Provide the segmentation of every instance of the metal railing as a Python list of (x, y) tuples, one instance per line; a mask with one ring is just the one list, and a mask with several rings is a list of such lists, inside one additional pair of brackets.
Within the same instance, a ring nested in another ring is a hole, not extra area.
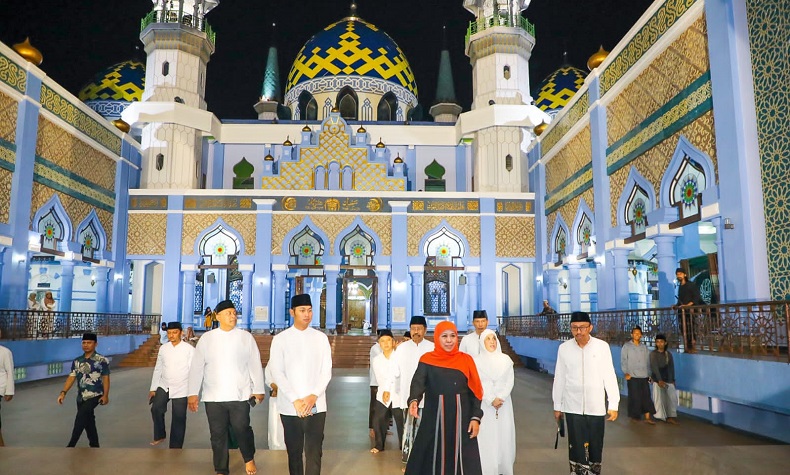
[(141, 32), (153, 23), (175, 23), (200, 30), (206, 34), (208, 40), (215, 45), (216, 38), (216, 34), (210, 24), (204, 20), (187, 13), (181, 12), (180, 16), (177, 10), (153, 10), (141, 19)]
[(81, 335), (86, 332), (92, 332), (101, 335), (147, 334), (158, 331), (161, 315), (124, 314), (66, 312), (51, 312), (36, 310), (0, 310), (0, 328), (2, 332), (2, 340), (29, 340), (67, 338)]
[(486, 29), (500, 26), (521, 28), (534, 38), (535, 36), (535, 26), (525, 18), (521, 16), (513, 16), (496, 14), (488, 17), (481, 17), (469, 23), (465, 39), (466, 44), (468, 44), (471, 36)]
[[(779, 357), (784, 354), (790, 363), (790, 357), (788, 353), (790, 301), (769, 301), (763, 302), (724, 304), (691, 307), (623, 310), (593, 312), (589, 313), (593, 326), (593, 335), (613, 345), (621, 345), (630, 340), (630, 332), (634, 326), (641, 326), (643, 333), (643, 341), (650, 346), (654, 345), (655, 336), (661, 332), (665, 335), (670, 346), (688, 352), (692, 345), (696, 350), (725, 355), (738, 355), (754, 357), (768, 356)], [(502, 335), (530, 337), (564, 341), (572, 338), (570, 327), (571, 313), (560, 314), (499, 317), (499, 330)]]

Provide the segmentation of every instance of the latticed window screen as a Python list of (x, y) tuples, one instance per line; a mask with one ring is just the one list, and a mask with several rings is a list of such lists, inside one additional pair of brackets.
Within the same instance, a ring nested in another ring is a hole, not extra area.
[(194, 313), (195, 315), (199, 314), (203, 315), (203, 306), (204, 288), (204, 284), (201, 279), (201, 281), (196, 281), (195, 285), (194, 298)]
[(233, 302), (238, 314), (241, 315), (243, 311), (242, 306), (242, 280), (233, 280), (229, 282), (228, 289), (229, 300)]
[(438, 280), (428, 281), (426, 285), (427, 292), (425, 296), (425, 313), (428, 315), (449, 315), (449, 282)]

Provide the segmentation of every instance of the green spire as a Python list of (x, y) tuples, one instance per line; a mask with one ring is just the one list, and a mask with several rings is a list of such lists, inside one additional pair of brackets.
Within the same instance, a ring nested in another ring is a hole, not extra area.
[(446, 27), (443, 27), (443, 48), (441, 52), (439, 70), (435, 100), (434, 103), (457, 103), (454, 87), (452, 71), (449, 52), (446, 39)]
[(279, 101), (280, 97), (280, 82), (278, 62), (278, 56), (277, 49), (274, 43), (275, 33), (275, 24), (272, 24), (272, 45), (269, 49), (261, 93), (262, 98), (269, 100)]

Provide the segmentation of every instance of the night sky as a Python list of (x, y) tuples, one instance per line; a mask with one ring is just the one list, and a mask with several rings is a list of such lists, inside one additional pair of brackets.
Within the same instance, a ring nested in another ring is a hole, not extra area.
[[(208, 108), (221, 119), (256, 119), (253, 107), (259, 96), (269, 46), (274, 40), (279, 50), (280, 81), (283, 85), (297, 52), (312, 35), (347, 15), (350, 0), (220, 0), (219, 6), (207, 15), (207, 20), (217, 33), (216, 50), (208, 65), (207, 96)], [(145, 62), (139, 35), (141, 18), (153, 8), (150, 0), (7, 0), (0, 10), (0, 41), (10, 46), (29, 36), (32, 44), (42, 51), (44, 58), (41, 69), (75, 95), (96, 73), (113, 64), (132, 58)], [(446, 24), (457, 97), (466, 111), (472, 100), (471, 67), (464, 53), (464, 41), (467, 25), (474, 17), (463, 8), (463, 0), (358, 0), (358, 15), (388, 33), (402, 49), (416, 75), (420, 102), (427, 110), (434, 100), (439, 57), (442, 43), (442, 26)], [(531, 71), (530, 84), (533, 94), (540, 81), (561, 65), (565, 50), (572, 65), (586, 70), (586, 59), (602, 45), (610, 51), (652, 3), (648, 0), (534, 0), (524, 14), (536, 27), (536, 44), (530, 62)], [(272, 22), (277, 23), (276, 38), (272, 33)]]

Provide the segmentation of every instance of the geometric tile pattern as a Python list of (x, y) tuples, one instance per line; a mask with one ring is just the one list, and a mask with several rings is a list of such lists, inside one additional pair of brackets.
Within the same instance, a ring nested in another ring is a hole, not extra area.
[(4, 140), (11, 143), (15, 143), (15, 135), (17, 123), (18, 111), (18, 102), (13, 98), (0, 92), (0, 139)]
[(5, 169), (0, 168), (0, 223), (9, 223), (11, 193), (13, 173)]
[(167, 214), (163, 213), (153, 213), (141, 214), (135, 213), (129, 215), (129, 225), (127, 245), (127, 255), (131, 256), (138, 255), (146, 255), (161, 256), (165, 254), (166, 233), (167, 225)]
[(648, 50), (652, 45), (656, 43), (697, 0), (666, 0), (664, 3), (630, 40), (623, 49), (609, 64), (600, 76), (600, 96), (603, 97), (606, 93)]
[[(630, 162), (643, 177), (652, 184), (658, 197), (666, 191), (660, 189), (661, 181), (677, 146), (680, 134), (688, 139), (692, 145), (710, 157), (718, 176), (718, 172), (713, 111), (709, 111), (687, 125), (671, 136), (655, 145)], [(611, 221), (613, 226), (617, 226), (617, 204), (624, 190), (631, 166), (623, 166), (615, 171), (609, 176), (610, 182)]]
[[(554, 229), (556, 219), (559, 214), (559, 210), (546, 216), (546, 236), (547, 236), (545, 244), (545, 256), (549, 256), (551, 251), (551, 242), (552, 238), (551, 234)], [(557, 256), (550, 256), (552, 261)]]
[(300, 224), (305, 215), (299, 214), (294, 214), (276, 213), (272, 215), (272, 231), (271, 254), (274, 255), (282, 255), (283, 241), (288, 233)]
[(569, 65), (564, 65), (549, 75), (539, 86), (535, 105), (543, 111), (558, 109), (564, 107), (582, 86), (587, 75), (584, 71)]
[(145, 83), (145, 67), (143, 63), (133, 60), (129, 60), (112, 66), (97, 74), (92, 81), (83, 87), (78, 94), (78, 98), (83, 101), (92, 100), (121, 100), (130, 102), (141, 101)]
[(757, 129), (761, 164), (770, 287), (772, 300), (790, 299), (790, 186), (788, 178), (790, 171), (790, 89), (788, 77), (790, 70), (790, 55), (788, 51), (788, 32), (790, 28), (790, 4), (785, 0), (747, 0), (747, 14), (757, 117)]
[(557, 143), (587, 112), (589, 108), (589, 91), (585, 90), (582, 94), (559, 119), (553, 122), (550, 129), (541, 138), (541, 156), (546, 156)]
[(374, 232), (375, 232), (380, 240), (382, 245), (380, 250), (376, 250), (378, 255), (387, 256), (391, 255), (392, 251), (392, 217), (389, 215), (366, 215), (362, 217), (363, 222)]
[(256, 214), (217, 213), (195, 214), (183, 214), (182, 241), (181, 251), (182, 255), (193, 255), (195, 251), (195, 244), (196, 240), (200, 234), (208, 229), (218, 218), (222, 218), (225, 223), (236, 231), (242, 235), (240, 237), (243, 242), (245, 255), (255, 255), (256, 249)]
[(557, 191), (557, 188), (577, 172), (592, 162), (591, 134), (590, 125), (588, 124), (573, 137), (566, 144), (559, 152), (550, 159), (546, 165), (546, 192), (550, 195)]
[(373, 163), (368, 160), (369, 149), (365, 147), (350, 147), (349, 142), (349, 135), (345, 133), (346, 122), (337, 115), (324, 120), (317, 147), (302, 148), (297, 161), (279, 161), (279, 176), (262, 176), (262, 188), (267, 189), (308, 190), (314, 188), (314, 170), (320, 165), (327, 171), (330, 163), (335, 161), (339, 163), (341, 169), (349, 165), (353, 173), (352, 189), (359, 191), (405, 191), (405, 179), (387, 177), (387, 163)]
[[(329, 255), (334, 255), (334, 240), (344, 237), (338, 234), (350, 225), (357, 216), (351, 215), (323, 214), (314, 214), (310, 216), (314, 226), (326, 234), (329, 238)], [(271, 255), (282, 255), (282, 247), (285, 236), (300, 224), (306, 215), (301, 213), (273, 213)], [(382, 248), (377, 250), (377, 255), (386, 256), (391, 255), (392, 242), (391, 237), (391, 215), (364, 215), (360, 218), (381, 240)]]
[(466, 250), (465, 255), (473, 257), (480, 257), (480, 216), (452, 216), (430, 215), (411, 215), (407, 217), (408, 241), (408, 256), (421, 256), (423, 251), (419, 247), (420, 242), (427, 233), (441, 224), (443, 218), (452, 227), (463, 234), (469, 244), (470, 249)]
[(352, 75), (376, 77), (389, 81), (408, 89), (416, 96), (417, 92), (415, 77), (404, 54), (390, 37), (373, 25), (360, 19), (349, 20), (345, 19), (332, 24), (311, 38), (298, 53), (289, 73), (286, 86), (286, 92), (301, 82), (320, 77), (342, 75)]
[(311, 216), (311, 219), (315, 225), (319, 228), (328, 236), (329, 240), (328, 247), (329, 245), (329, 255), (334, 255), (334, 244), (335, 240), (343, 237), (338, 235), (342, 230), (350, 226), (356, 216), (343, 214), (329, 214), (323, 213)]
[[(571, 199), (557, 210), (562, 217), (564, 222), (570, 227), (573, 225), (579, 205), (580, 200), (583, 199), (592, 212), (594, 212), (594, 190), (592, 186), (578, 196)], [(575, 236), (570, 240), (576, 243), (575, 234), (573, 230), (570, 232)]]
[(79, 137), (39, 115), (36, 155), (44, 158), (71, 173), (91, 182), (101, 188), (114, 193), (115, 187), (116, 162), (83, 141)]
[(709, 70), (706, 21), (704, 15), (697, 20), (652, 61), (650, 65), (625, 87), (619, 95), (607, 105), (607, 121), (608, 147), (613, 144), (642, 123), (652, 114), (663, 107), (673, 98), (685, 90), (696, 80)]
[(27, 74), (25, 69), (17, 64), (1, 53), (0, 54), (0, 81), (4, 82), (24, 95), (26, 91), (26, 84)]
[[(97, 208), (91, 204), (54, 189), (41, 183), (33, 182), (32, 198), (30, 220), (30, 229), (33, 229), (33, 218), (36, 212), (54, 195), (58, 196), (74, 228), (87, 217), (91, 210), (95, 211), (103, 228), (106, 232), (107, 236), (107, 242), (106, 251), (112, 251), (113, 221), (113, 213), (107, 211), (101, 208)], [(73, 239), (77, 238), (73, 235)]]
[(496, 252), (496, 257), (534, 257), (535, 249), (535, 229), (533, 217), (511, 216), (498, 216), (495, 218)]

